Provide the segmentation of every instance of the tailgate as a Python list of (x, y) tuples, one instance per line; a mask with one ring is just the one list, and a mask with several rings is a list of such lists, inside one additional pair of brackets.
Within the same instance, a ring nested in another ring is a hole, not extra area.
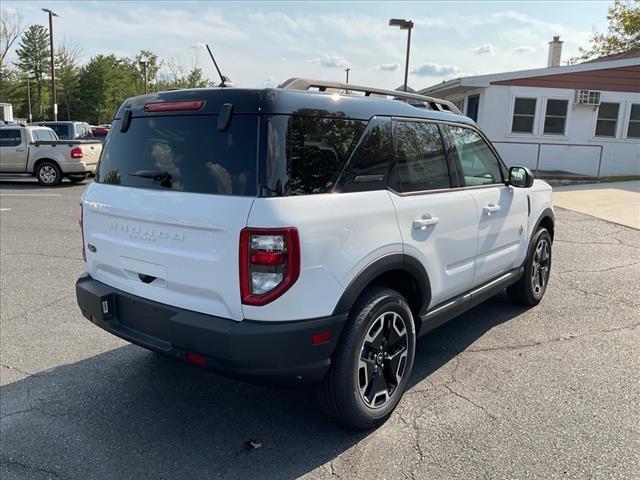
[(239, 244), (240, 230), (246, 226), (246, 220), (253, 201), (252, 197), (212, 195), (123, 187), (92, 183), (82, 198), (83, 208), (84, 236), (87, 259), (87, 271), (94, 279), (135, 295), (170, 305), (207, 314), (238, 320), (243, 319), (239, 286)]
[(83, 161), (87, 164), (97, 164), (102, 150), (102, 142), (92, 142), (90, 143), (83, 143), (79, 145), (83, 152)]

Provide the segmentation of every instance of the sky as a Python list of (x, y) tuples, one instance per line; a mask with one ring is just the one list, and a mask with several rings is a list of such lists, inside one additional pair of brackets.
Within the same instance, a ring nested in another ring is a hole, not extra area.
[(1, 8), (20, 11), (27, 23), (48, 24), (47, 16), (40, 8), (50, 8), (59, 15), (54, 24), (55, 39), (75, 43), (82, 49), (82, 63), (99, 53), (133, 57), (140, 49), (148, 49), (189, 69), (194, 66), (200, 66), (208, 78), (216, 79), (217, 75), (204, 47), (205, 42), (210, 45), (223, 72), (239, 86), (248, 87), (274, 86), (291, 77), (305, 77), (344, 82), (346, 67), (350, 68), (350, 83), (393, 89), (403, 83), (407, 32), (387, 25), (390, 18), (404, 18), (414, 21), (411, 43), (409, 85), (417, 90), (445, 80), (464, 76), (545, 67), (549, 42), (555, 34), (564, 39), (563, 62), (578, 53), (578, 46), (587, 47), (593, 29), (606, 30), (606, 16), (610, 1), (531, 1), (369, 2), (365, 1), (285, 2), (237, 1), (233, 2), (119, 1), (3, 1)]

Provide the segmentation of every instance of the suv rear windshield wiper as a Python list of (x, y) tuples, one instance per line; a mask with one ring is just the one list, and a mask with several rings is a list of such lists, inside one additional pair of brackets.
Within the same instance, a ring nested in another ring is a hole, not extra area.
[(171, 188), (171, 182), (172, 176), (167, 171), (153, 170), (141, 170), (128, 174), (131, 176), (153, 179), (155, 181), (159, 181), (162, 187)]

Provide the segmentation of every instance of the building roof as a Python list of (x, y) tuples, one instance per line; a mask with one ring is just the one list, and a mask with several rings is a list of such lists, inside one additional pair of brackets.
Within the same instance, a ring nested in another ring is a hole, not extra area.
[[(596, 62), (584, 62), (578, 64), (500, 73), (463, 77), (447, 81), (427, 87), (418, 91), (419, 94), (436, 96), (443, 95), (448, 95), (474, 88), (485, 88), (495, 83), (507, 84), (519, 80), (540, 77), (551, 77), (566, 74), (573, 74), (587, 72), (594, 72), (600, 70), (629, 68), (635, 71), (635, 67), (640, 67), (640, 55), (626, 58), (602, 59)], [(560, 86), (556, 88), (571, 88)]]
[(598, 57), (594, 59), (588, 60), (582, 63), (589, 63), (606, 61), (613, 60), (629, 58), (635, 58), (640, 57), (640, 47), (636, 47), (626, 51), (614, 54)]

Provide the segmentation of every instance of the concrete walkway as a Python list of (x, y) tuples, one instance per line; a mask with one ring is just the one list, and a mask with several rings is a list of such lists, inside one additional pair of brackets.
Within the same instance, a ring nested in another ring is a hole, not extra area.
[(605, 183), (555, 187), (553, 197), (554, 205), (634, 228), (640, 230), (640, 181), (630, 181), (626, 182)]

